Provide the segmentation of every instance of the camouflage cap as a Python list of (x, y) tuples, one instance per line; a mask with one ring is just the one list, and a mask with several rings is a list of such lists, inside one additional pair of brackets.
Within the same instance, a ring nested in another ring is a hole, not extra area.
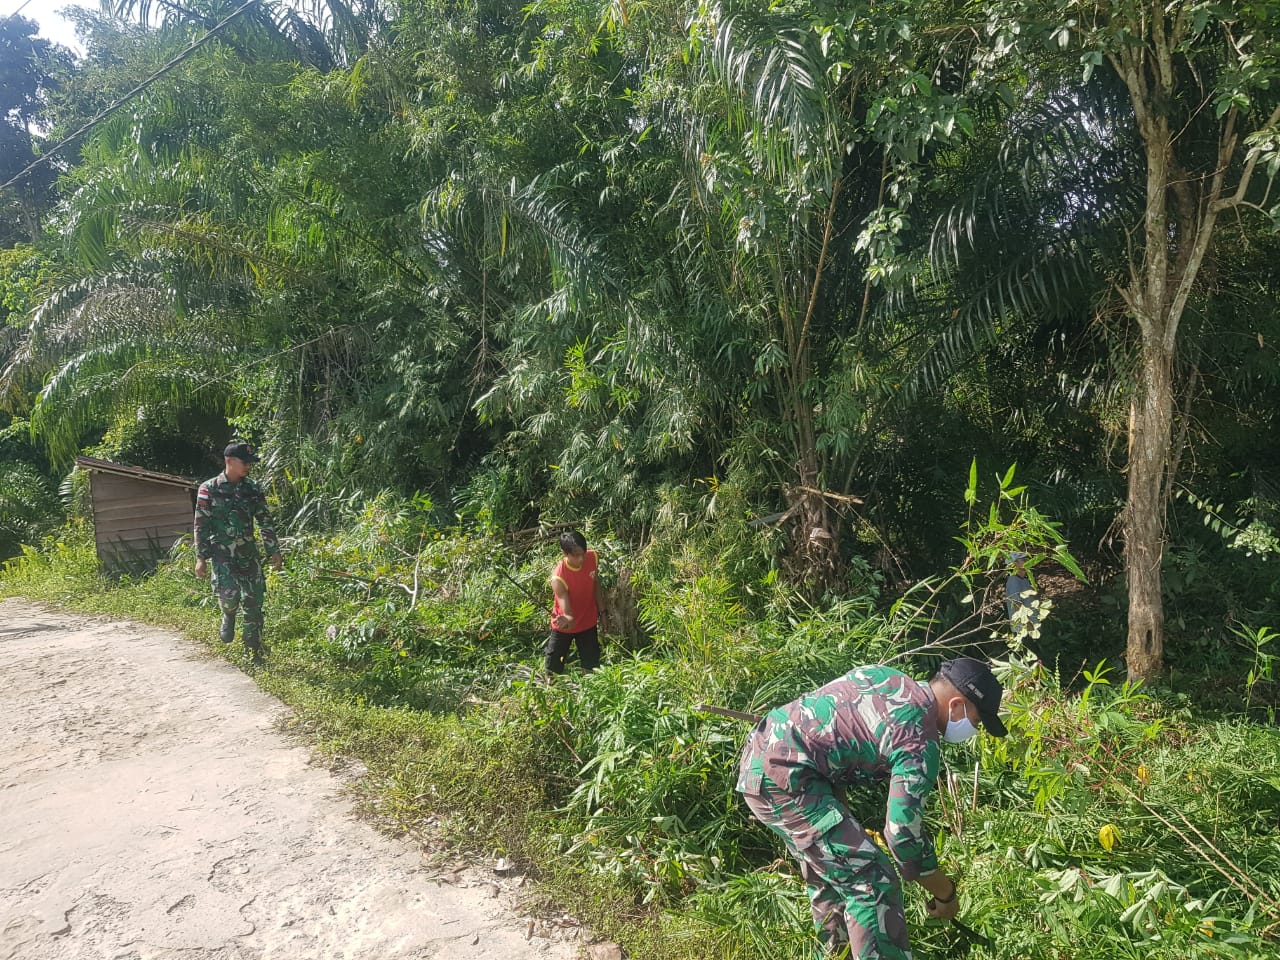
[(977, 708), (984, 728), (995, 737), (1005, 737), (1008, 731), (998, 714), (1003, 692), (1002, 686), (986, 663), (972, 658), (959, 658), (941, 663), (939, 671), (964, 696)]

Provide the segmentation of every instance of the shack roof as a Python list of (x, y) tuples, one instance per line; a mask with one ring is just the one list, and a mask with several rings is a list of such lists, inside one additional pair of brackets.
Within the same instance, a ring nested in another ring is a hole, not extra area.
[(190, 478), (167, 474), (138, 467), (123, 465), (91, 457), (77, 456), (75, 465), (89, 471), (106, 473), (185, 488), (197, 488), (200, 482)]

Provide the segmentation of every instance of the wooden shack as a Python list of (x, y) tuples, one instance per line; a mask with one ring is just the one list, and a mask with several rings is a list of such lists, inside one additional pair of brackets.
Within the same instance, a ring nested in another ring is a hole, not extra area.
[(75, 462), (89, 477), (97, 556), (103, 569), (112, 573), (139, 573), (152, 568), (167, 554), (178, 539), (191, 531), (198, 483), (191, 479), (81, 456)]

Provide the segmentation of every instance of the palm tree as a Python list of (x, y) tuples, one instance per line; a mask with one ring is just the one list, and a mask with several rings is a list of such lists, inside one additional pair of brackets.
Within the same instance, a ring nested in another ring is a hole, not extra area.
[(291, 172), (257, 153), (257, 145), (244, 136), (243, 95), (261, 101), (261, 84), (207, 73), (204, 61), (190, 61), (179, 98), (168, 87), (154, 86), (127, 112), (100, 124), (84, 151), (84, 161), (66, 177), (67, 195), (59, 215), (67, 252), (59, 282), (33, 313), (24, 337), (0, 379), (10, 408), (20, 409), (34, 384), (31, 419), (56, 464), (67, 465), (89, 433), (162, 404), (243, 415), (247, 397), (273, 379), (265, 374), (292, 368), (291, 389), (277, 395), (277, 422), (296, 419), (313, 407), (296, 390), (311, 375), (322, 379), (352, 367), (349, 344), (368, 335), (348, 323), (282, 329), (278, 314), (291, 307), (283, 291), (309, 292), (314, 300), (332, 299), (337, 276), (358, 272), (376, 284), (379, 270), (347, 263), (317, 224), (320, 195), (293, 203), (279, 188)]
[(825, 52), (808, 13), (733, 4), (707, 4), (692, 19), (689, 42), (695, 68), (685, 100), (670, 103), (668, 125), (672, 141), (684, 145), (684, 182), (671, 198), (678, 211), (677, 239), (683, 282), (723, 315), (717, 324), (751, 361), (756, 385), (746, 384), (754, 424), (738, 427), (774, 463), (793, 530), (793, 555), (807, 578), (828, 584), (838, 570), (840, 525), (834, 507), (851, 499), (830, 485), (831, 449), (825, 446), (818, 418), (833, 339), (844, 323), (841, 289), (850, 281), (848, 232), (881, 170), (858, 147), (856, 83), (835, 68), (836, 54)]
[(232, 2), (228, 0), (183, 3), (172, 0), (103, 0), (103, 11), (120, 19), (154, 26), (211, 28), (245, 6), (244, 12), (236, 14), (235, 24), (223, 32), (223, 38), (248, 59), (278, 58), (283, 51), (301, 63), (325, 72), (352, 65), (367, 51), (371, 42), (387, 29), (390, 22), (388, 5), (378, 0), (358, 0), (354, 4), (337, 0), (313, 1), (303, 4), (257, 0)]

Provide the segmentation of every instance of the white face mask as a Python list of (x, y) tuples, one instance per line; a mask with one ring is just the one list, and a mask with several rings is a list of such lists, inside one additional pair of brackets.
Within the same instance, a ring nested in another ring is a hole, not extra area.
[[(966, 706), (964, 700), (952, 700), (949, 706), (948, 721), (943, 733), (944, 741), (951, 743), (961, 743), (967, 741), (977, 734), (977, 729), (969, 719)], [(951, 716), (954, 706), (958, 703), (961, 709), (960, 717), (956, 719)]]

